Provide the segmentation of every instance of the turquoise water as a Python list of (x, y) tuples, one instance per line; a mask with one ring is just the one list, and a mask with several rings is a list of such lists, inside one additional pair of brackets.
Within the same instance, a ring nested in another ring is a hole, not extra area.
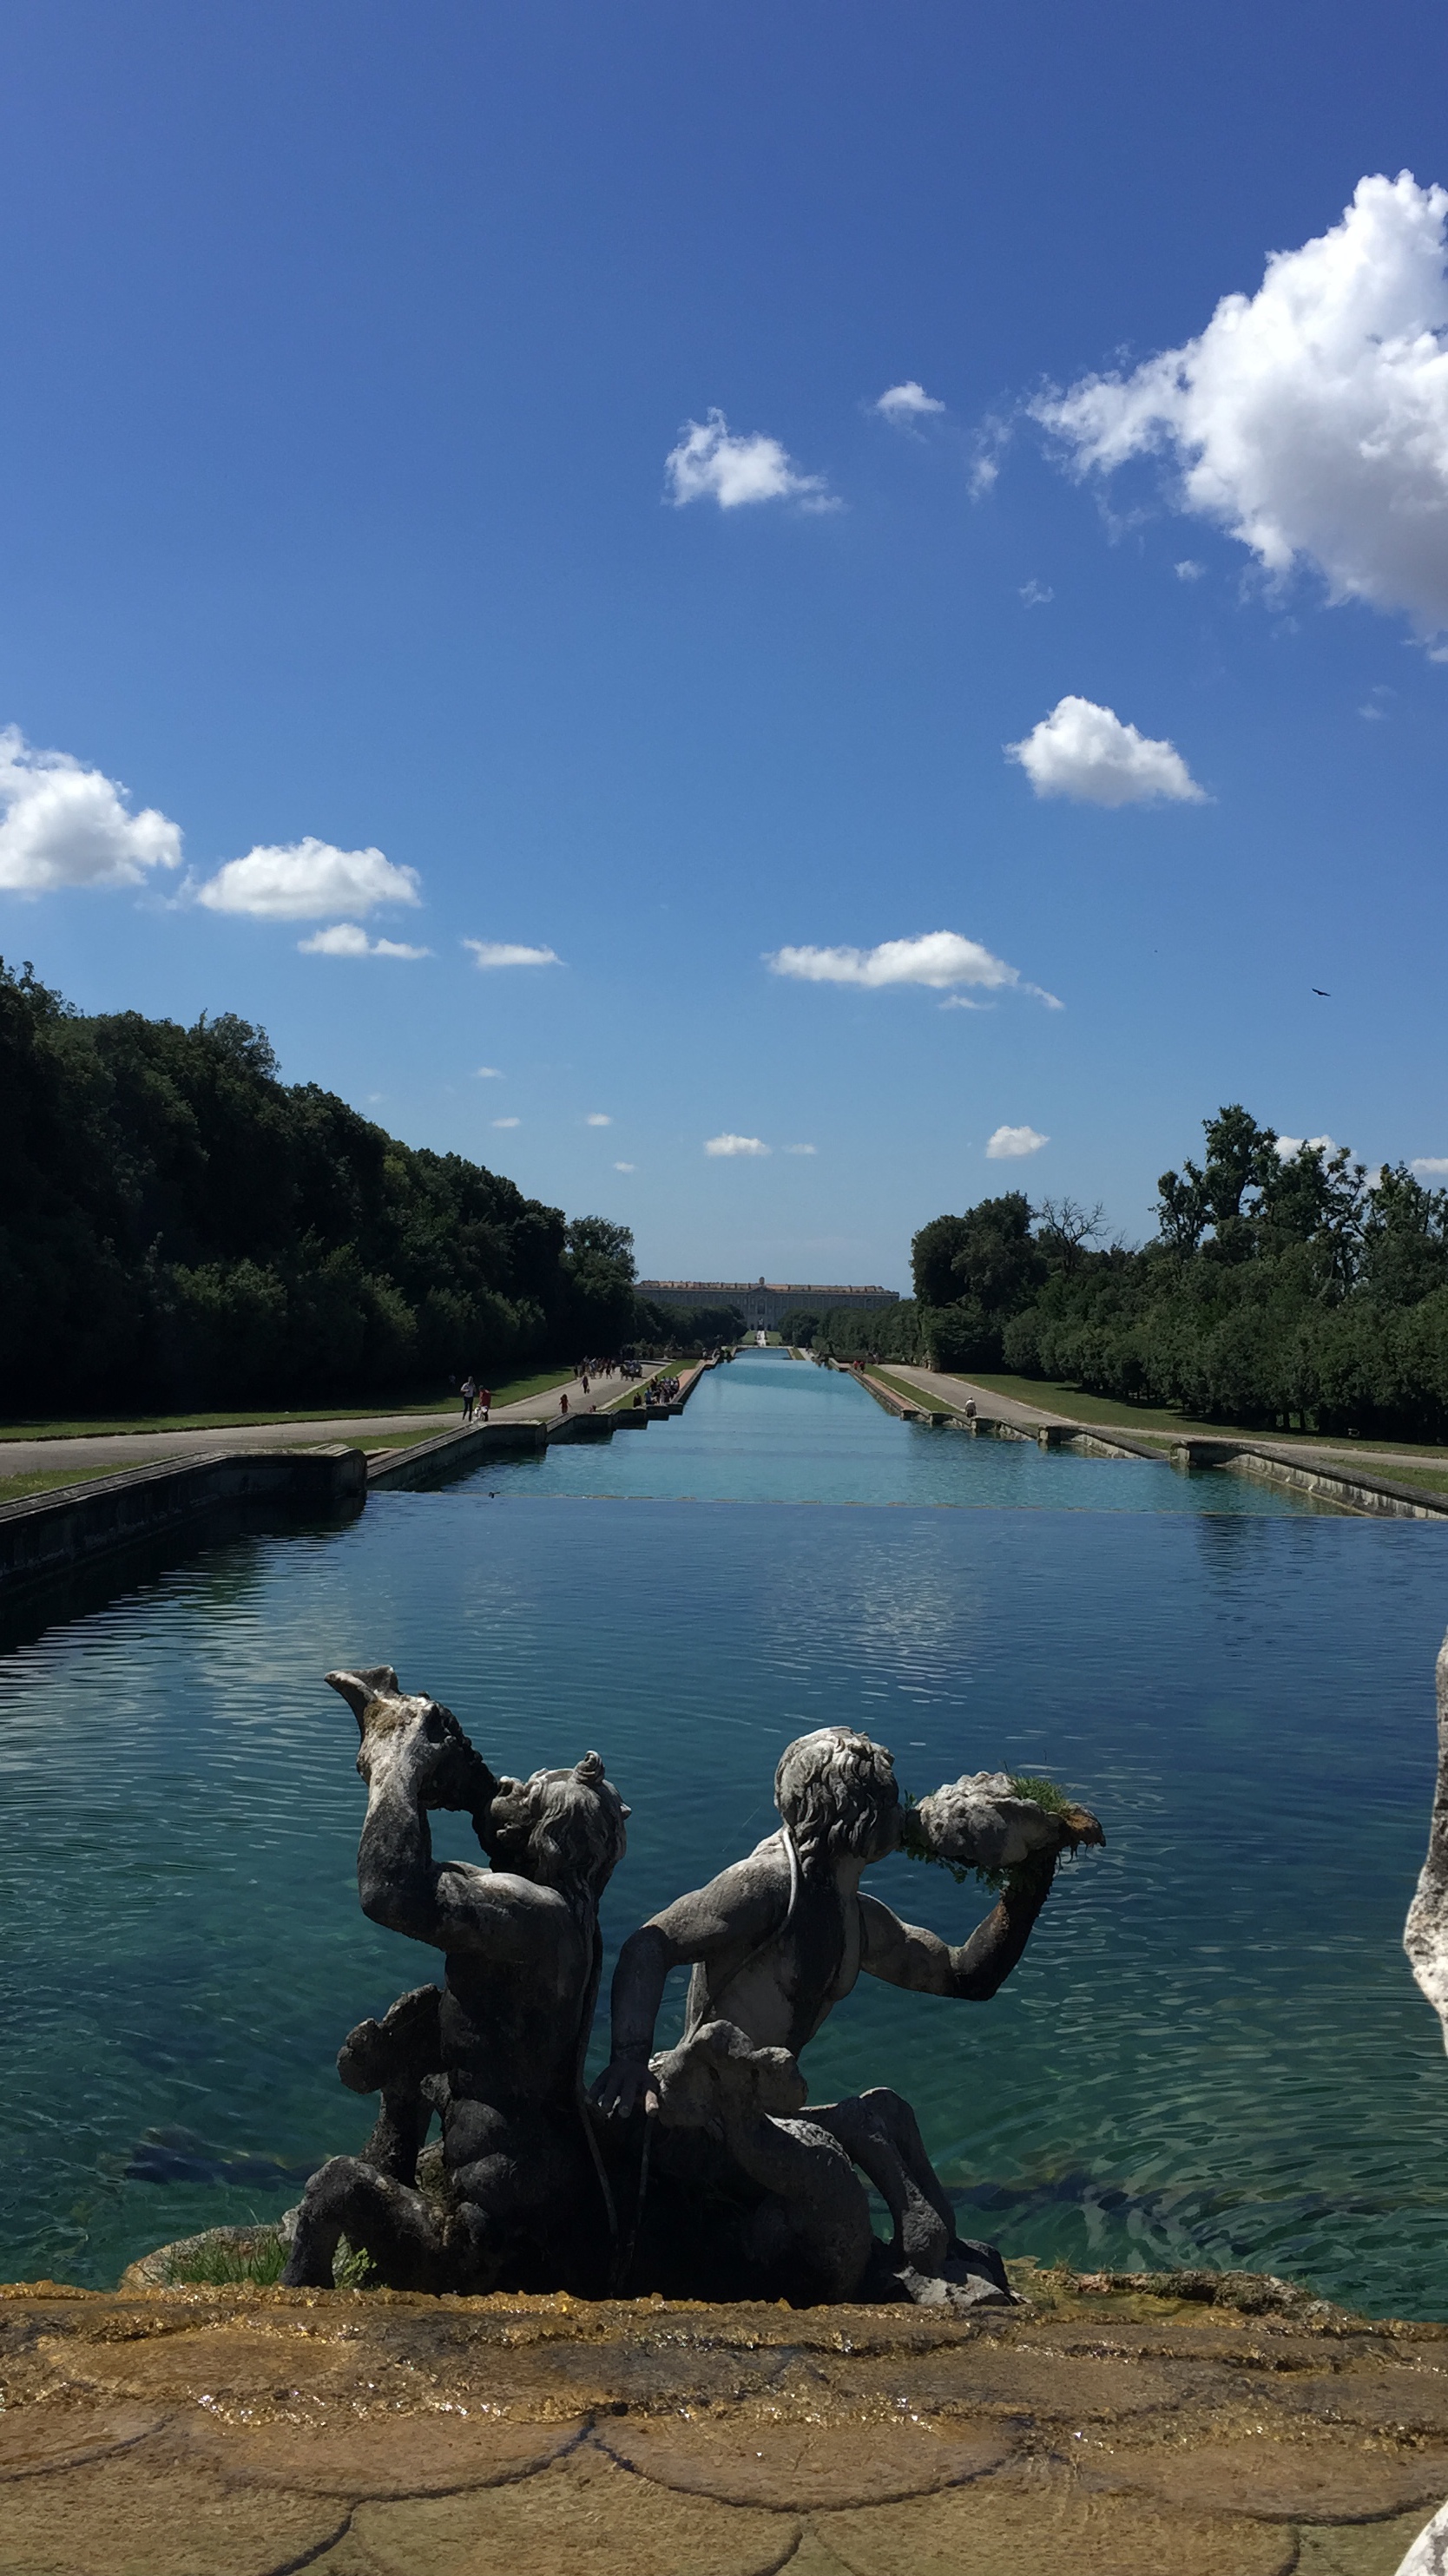
[[(214, 2221), (280, 2213), (321, 2155), (360, 2144), (370, 2115), (332, 2071), (344, 2030), (431, 1971), (432, 1955), (364, 1922), (352, 1873), (362, 1803), (352, 1719), (318, 1677), (329, 1664), (385, 1660), (453, 1706), (495, 1764), (518, 1771), (598, 1746), (634, 1806), (630, 1851), (609, 1895), (609, 1941), (768, 1830), (773, 1761), (790, 1735), (837, 1717), (889, 1742), (911, 1788), (987, 1764), (1049, 1770), (1099, 1808), (1110, 1845), (1065, 1871), (1020, 1970), (992, 2006), (959, 2007), (862, 1982), (805, 2057), (817, 2098), (880, 2081), (907, 2091), (971, 2225), (1012, 2251), (1100, 2264), (1241, 2263), (1282, 2271), (1378, 2313), (1448, 2315), (1448, 2064), (1399, 1948), (1433, 1788), (1432, 1660), (1448, 1613), (1448, 1526), (1366, 1522), (1285, 1507), (1267, 1488), (899, 1426), (844, 1380), (763, 1354), (710, 1379), (681, 1420), (423, 1494), (377, 1495), (352, 1525), (235, 1539), (0, 1661), (0, 1750), (8, 1867), (0, 1904), (0, 2001), (6, 2049), (0, 2275), (108, 2282), (136, 2252)], [(984, 1906), (971, 1889), (897, 1859), (871, 1875), (879, 1896), (957, 1939)]]
[(492, 1462), (477, 1481), (498, 1491), (614, 1498), (1054, 1508), (1279, 1514), (1322, 1507), (1231, 1473), (1186, 1478), (1163, 1462), (1099, 1459), (898, 1421), (842, 1373), (796, 1361), (778, 1350), (752, 1351), (703, 1376), (683, 1415), (670, 1422)]

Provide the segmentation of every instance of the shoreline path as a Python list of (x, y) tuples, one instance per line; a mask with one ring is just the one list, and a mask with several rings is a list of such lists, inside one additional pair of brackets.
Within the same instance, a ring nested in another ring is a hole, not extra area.
[[(415, 1414), (353, 1415), (304, 1422), (289, 1421), (161, 1432), (114, 1433), (0, 1442), (0, 1477), (18, 1477), (41, 1469), (118, 1469), (227, 1450), (313, 1447), (338, 1441), (373, 1447), (413, 1431), (419, 1441), (464, 1427), (460, 1398), (447, 1411), (432, 1410)], [(491, 1423), (550, 1421), (559, 1416), (561, 1395), (567, 1393), (570, 1413), (586, 1412), (613, 1401), (626, 1385), (623, 1379), (592, 1380), (587, 1396), (576, 1378), (490, 1412)]]
[[(1130, 1439), (1161, 1444), (1164, 1457), (1174, 1441), (1189, 1435), (1152, 1425), (1138, 1427), (1127, 1418), (1117, 1422), (1080, 1419), (1005, 1396), (965, 1378), (890, 1360), (879, 1364), (879, 1372), (901, 1384), (910, 1385), (954, 1411), (960, 1412), (972, 1397), (981, 1413), (1031, 1433), (1053, 1425), (1110, 1439), (1115, 1431)], [(1255, 1432), (1241, 1435), (1255, 1447), (1292, 1462), (1315, 1458), (1340, 1467), (1345, 1457), (1360, 1464), (1396, 1468), (1408, 1477), (1413, 1466), (1448, 1465), (1448, 1449), (1383, 1450), (1358, 1440), (1333, 1443), (1302, 1434), (1289, 1439)], [(1219, 1433), (1198, 1432), (1189, 1436), (1229, 1441), (1237, 1435), (1225, 1429)]]

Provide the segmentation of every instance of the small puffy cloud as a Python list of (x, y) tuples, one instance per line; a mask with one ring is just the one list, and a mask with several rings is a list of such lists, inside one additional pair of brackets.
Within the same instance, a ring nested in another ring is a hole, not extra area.
[(712, 499), (724, 510), (780, 499), (794, 499), (810, 510), (837, 508), (821, 477), (800, 473), (781, 442), (764, 434), (736, 435), (730, 432), (723, 411), (711, 407), (705, 423), (687, 422), (666, 461), (667, 495), (675, 508), (703, 499)]
[(1173, 568), (1177, 578), (1185, 583), (1194, 583), (1205, 575), (1205, 566), (1195, 559), (1185, 558), (1176, 562)]
[(1286, 1162), (1306, 1148), (1313, 1151), (1322, 1150), (1330, 1155), (1338, 1150), (1335, 1142), (1328, 1133), (1313, 1137), (1301, 1137), (1277, 1136), (1275, 1150), (1280, 1161)]
[(1005, 746), (1007, 757), (1023, 766), (1038, 798), (1064, 796), (1108, 807), (1159, 801), (1204, 802), (1206, 797), (1171, 742), (1144, 737), (1133, 724), (1124, 724), (1111, 709), (1069, 694), (1020, 742)]
[(196, 900), (207, 908), (227, 914), (261, 918), (301, 919), (343, 911), (363, 916), (379, 905), (419, 903), (421, 885), (415, 869), (392, 864), (378, 848), (345, 851), (309, 836), (292, 845), (256, 847), (245, 856), (228, 862), (196, 889)]
[(604, 1113), (588, 1113), (584, 1122), (591, 1128), (605, 1128), (611, 1126), (613, 1122), (612, 1117)]
[(811, 1143), (795, 1143), (786, 1145), (783, 1149), (785, 1153), (796, 1156), (814, 1156), (818, 1149)]
[(297, 943), (301, 953), (348, 957), (378, 956), (409, 960), (425, 958), (432, 953), (427, 947), (413, 946), (380, 938), (370, 942), (365, 930), (358, 923), (342, 922), (330, 926)]
[(504, 1078), (500, 1069), (489, 1066), (482, 1066), (476, 1069), (474, 1078), (487, 1080)]
[(884, 942), (874, 948), (793, 946), (768, 955), (766, 961), (774, 974), (801, 980), (862, 986), (874, 989), (916, 985), (941, 990), (960, 984), (990, 988), (1015, 987), (1047, 1002), (1051, 1007), (1061, 1007), (1036, 987), (1023, 983), (1018, 970), (991, 954), (983, 945), (952, 931), (943, 930), (915, 937)]
[(1027, 1125), (1012, 1126), (1002, 1125), (993, 1132), (984, 1149), (987, 1159), (1015, 1159), (1032, 1155), (1049, 1143), (1050, 1138)]
[(1043, 584), (1033, 578), (1020, 588), (1018, 595), (1026, 607), (1048, 604), (1054, 600), (1054, 591), (1052, 587)]
[(476, 965), (481, 971), (561, 962), (552, 948), (484, 941), (467, 938), (461, 944), (473, 953)]
[(494, 1119), (491, 1123), (494, 1129), (501, 1130), (509, 1130), (518, 1128), (521, 1122), (518, 1116), (505, 1116)]
[(634, 1162), (621, 1160), (614, 1163), (613, 1168), (617, 1171), (625, 1174), (634, 1172), (636, 1168)]
[(130, 814), (124, 786), (62, 752), (35, 749), (14, 726), (0, 729), (0, 890), (31, 896), (68, 887), (112, 888), (142, 883), (151, 868), (175, 868), (181, 860), (181, 829), (156, 809)]
[(1448, 1179), (1448, 1157), (1417, 1157), (1412, 1160), (1411, 1168), (1414, 1172), (1429, 1178)]
[(759, 1138), (725, 1132), (706, 1141), (704, 1148), (706, 1155), (717, 1158), (752, 1157), (766, 1157), (772, 1149)]
[(1425, 635), (1448, 624), (1448, 299), (1444, 233), (1448, 193), (1402, 174), (1363, 177), (1339, 224), (1296, 249), (1270, 254), (1258, 292), (1225, 296), (1200, 336), (1150, 359), (1129, 375), (1093, 375), (1032, 405), (1035, 416), (1064, 442), (1078, 471), (1108, 474), (1133, 457), (1162, 454), (1175, 466), (1177, 505), (1223, 526), (1274, 576), (1306, 563), (1319, 571), (1333, 599), (1359, 598), (1383, 610), (1403, 610)]
[(943, 401), (930, 397), (918, 380), (907, 380), (888, 389), (873, 406), (874, 411), (896, 426), (908, 426), (925, 417), (943, 414), (947, 407)]

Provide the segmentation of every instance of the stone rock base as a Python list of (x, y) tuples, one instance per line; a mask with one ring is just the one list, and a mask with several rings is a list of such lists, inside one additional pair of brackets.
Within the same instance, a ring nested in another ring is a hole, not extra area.
[(94, 2294), (37, 2284), (0, 2289), (0, 2576), (358, 2576), (774, 2576), (1045, 2576), (1390, 2576), (1448, 2492), (1448, 2327), (1366, 2322), (1251, 2276), (1071, 2276), (1012, 2267), (1029, 2306), (959, 2319), (901, 2307), (826, 2310), (192, 2287)]

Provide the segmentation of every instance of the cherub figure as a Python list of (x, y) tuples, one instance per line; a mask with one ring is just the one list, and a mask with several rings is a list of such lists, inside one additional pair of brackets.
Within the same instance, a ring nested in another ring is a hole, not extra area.
[[(333, 2157), (308, 2182), (283, 2280), (291, 2286), (331, 2285), (338, 2238), (366, 2251), (389, 2287), (482, 2292), (497, 2286), (598, 2288), (609, 2275), (612, 2209), (581, 2089), (581, 2070), (599, 1982), (599, 1897), (625, 1849), (627, 1812), (597, 1756), (520, 1781), (492, 1774), (448, 1710), (426, 1697), (404, 1695), (390, 1666), (326, 1676), (353, 1708), (363, 1738), (356, 1762), (370, 1793), (358, 1854), (359, 1901), (369, 1918), (445, 1953), (444, 1987), (422, 1986), (350, 2034), (338, 2061), (343, 2080), (359, 2091), (381, 2091), (382, 2113), (363, 2157)], [(468, 1810), (492, 1868), (432, 1860), (429, 1807)], [(417, 2156), (434, 2110), (442, 2117), (443, 2191), (417, 2188)]]
[[(1098, 1821), (1081, 1807), (1052, 1810), (1017, 1794), (1005, 1775), (982, 1775), (938, 1792), (909, 1818), (914, 1845), (955, 1862), (1003, 1865), (1006, 1881), (996, 1907), (961, 1947), (903, 1921), (860, 1886), (863, 1871), (900, 1848), (905, 1823), (890, 1752), (848, 1727), (826, 1727), (789, 1745), (775, 1773), (781, 1828), (700, 1890), (676, 1900), (628, 1939), (612, 1985), (612, 2061), (594, 2090), (601, 2108), (625, 2119), (639, 2107), (660, 2123), (656, 2162), (686, 2201), (703, 2194), (729, 2237), (739, 2280), (783, 2278), (792, 2297), (906, 2299), (964, 2307), (1012, 2296), (998, 2252), (957, 2239), (949, 2198), (930, 2164), (910, 2105), (883, 2087), (832, 2105), (805, 2105), (802, 2076), (790, 2094), (785, 2072), (863, 1972), (909, 1990), (977, 2003), (991, 1998), (1018, 1962), (1049, 1892), (1061, 1850), (1104, 1840)], [(685, 2037), (679, 2048), (650, 2059), (666, 1976), (681, 1964), (692, 1967)], [(872, 2237), (866, 2194), (850, 2166), (858, 2166), (883, 2194), (894, 2226), (889, 2248)]]

